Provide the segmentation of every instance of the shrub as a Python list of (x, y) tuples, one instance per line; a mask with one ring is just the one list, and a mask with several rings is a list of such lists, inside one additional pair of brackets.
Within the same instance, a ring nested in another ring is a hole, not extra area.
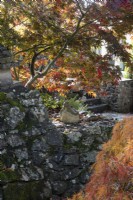
[(88, 113), (89, 113), (91, 112), (87, 111), (88, 108), (87, 107), (82, 101), (77, 99), (78, 97), (79, 96), (72, 97), (74, 98), (69, 98), (62, 96), (58, 96), (58, 98), (53, 96), (53, 95), (46, 93), (41, 95), (44, 103), (47, 108), (50, 109), (61, 109), (62, 107), (64, 102), (67, 101), (69, 105), (76, 109), (76, 110), (80, 112), (84, 111)]
[(132, 199), (133, 197), (133, 118), (129, 118), (131, 119), (126, 119), (121, 122), (117, 123), (115, 127), (114, 127), (112, 139), (106, 144), (103, 146), (103, 150), (101, 151), (97, 157), (97, 161), (94, 167), (94, 173), (92, 176), (91, 180), (87, 186), (86, 189), (86, 199), (90, 200), (93, 199), (100, 200), (100, 199), (104, 200), (108, 199), (121, 200)]
[(88, 109), (87, 105), (84, 105), (83, 100), (82, 102), (79, 98), (78, 100), (78, 95), (77, 95), (74, 97), (66, 100), (70, 106), (71, 106), (77, 110), (78, 111), (80, 112), (83, 111), (89, 112), (87, 111)]
[(45, 105), (48, 109), (60, 109), (62, 106), (64, 102), (64, 97), (61, 97), (58, 99), (47, 93), (46, 94), (42, 94), (41, 96)]
[(80, 193), (79, 193), (76, 198), (76, 194), (73, 198), (73, 200), (80, 200), (80, 198), (86, 200), (132, 200), (133, 198), (133, 117), (131, 118), (125, 119), (122, 121), (116, 124), (113, 130), (113, 135), (110, 141), (103, 145), (103, 150), (98, 154), (96, 162), (93, 167), (93, 173), (89, 182), (86, 187), (84, 196)]

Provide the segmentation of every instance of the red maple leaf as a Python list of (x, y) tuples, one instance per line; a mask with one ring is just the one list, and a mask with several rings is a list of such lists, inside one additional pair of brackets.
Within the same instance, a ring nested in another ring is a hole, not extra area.
[(98, 78), (101, 78), (102, 76), (102, 72), (100, 68), (99, 67), (97, 71), (98, 75)]

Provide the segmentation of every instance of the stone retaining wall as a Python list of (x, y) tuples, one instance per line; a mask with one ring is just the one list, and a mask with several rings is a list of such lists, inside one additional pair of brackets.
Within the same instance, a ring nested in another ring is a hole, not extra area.
[(14, 88), (10, 88), (10, 92), (6, 93), (0, 92), (0, 155), (1, 153), (0, 162), (0, 200), (45, 200), (49, 199), (56, 200), (63, 200), (83, 188), (90, 176), (90, 166), (95, 162), (95, 158), (97, 154), (102, 147), (102, 144), (110, 138), (112, 128), (114, 124), (114, 121), (103, 120), (96, 122), (79, 123), (74, 125), (57, 123), (53, 124), (48, 118), (48, 115), (38, 91), (27, 91), (22, 87), (18, 86)]
[(101, 89), (107, 94), (104, 96), (100, 96), (102, 100), (103, 103), (107, 103), (108, 104), (111, 111), (119, 112), (122, 113), (126, 113), (133, 112), (133, 80), (124, 80), (126, 81), (121, 81), (120, 80), (119, 85), (113, 85), (109, 84)]
[(133, 112), (133, 80), (124, 80), (126, 81), (121, 81), (119, 85), (118, 96), (117, 102), (118, 106), (118, 112), (125, 113)]
[(117, 85), (107, 84), (107, 86), (103, 86), (101, 89), (101, 92), (105, 94), (106, 95), (101, 95), (101, 94), (99, 95), (103, 103), (104, 103), (108, 104), (109, 108), (109, 110), (117, 112), (118, 110), (118, 106), (117, 102), (118, 96), (119, 85)]

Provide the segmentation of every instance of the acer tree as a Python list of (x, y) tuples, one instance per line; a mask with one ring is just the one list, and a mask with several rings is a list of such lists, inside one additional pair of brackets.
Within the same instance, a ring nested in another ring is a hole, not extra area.
[[(111, 2), (109, 1), (101, 3), (97, 3), (100, 1), (82, 0), (52, 0), (54, 1), (46, 0), (16, 0), (3, 1), (1, 5), (1, 11), (2, 17), (1, 22), (1, 35), (0, 39), (3, 39), (3, 33), (8, 32), (3, 43), (12, 49), (15, 59), (21, 59), (21, 67), (15, 70), (16, 76), (19, 71), (23, 80), (25, 80), (25, 86), (37, 85), (37, 87), (41, 87), (44, 85), (52, 90), (67, 90), (73, 86), (68, 84), (65, 81), (67, 77), (76, 78), (77, 82), (80, 81), (80, 85), (87, 90), (91, 90), (94, 86), (97, 87), (102, 83), (110, 81), (116, 81), (120, 76), (120, 71), (118, 67), (111, 64), (110, 60), (113, 54), (118, 56), (131, 67), (131, 64), (130, 54), (125, 49), (131, 47), (119, 42), (125, 39), (125, 34), (132, 31), (132, 26), (133, 8), (130, 1), (123, 5), (122, 1), (116, 2), (115, 0)], [(103, 56), (96, 53), (96, 49), (101, 47), (104, 44), (107, 48), (107, 53)], [(6, 24), (4, 30), (2, 23)]]
[(133, 127), (132, 129), (133, 118), (131, 117), (126, 119), (125, 119), (115, 125), (112, 132), (112, 137), (108, 142), (103, 145), (103, 148), (101, 152), (97, 155), (96, 162), (93, 167), (93, 172), (89, 182), (86, 186), (85, 191), (75, 195), (70, 199), (68, 200), (93, 200), (91, 199), (98, 200), (104, 199), (123, 200), (121, 199), (129, 200), (133, 198), (133, 175), (132, 171), (133, 167), (133, 148), (132, 150), (133, 142)]

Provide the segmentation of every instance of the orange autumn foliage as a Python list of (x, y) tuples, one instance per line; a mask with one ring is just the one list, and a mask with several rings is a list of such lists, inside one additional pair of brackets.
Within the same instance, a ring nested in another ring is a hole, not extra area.
[(114, 128), (112, 133), (113, 133), (111, 140), (107, 142), (107, 143), (103, 145), (103, 150), (98, 154), (96, 162), (94, 166), (93, 165), (93, 170), (94, 170), (90, 180), (86, 187), (85, 192), (85, 194), (81, 193), (74, 195), (74, 197), (70, 200), (132, 200), (133, 198), (133, 117), (125, 119), (124, 120), (116, 124)]

